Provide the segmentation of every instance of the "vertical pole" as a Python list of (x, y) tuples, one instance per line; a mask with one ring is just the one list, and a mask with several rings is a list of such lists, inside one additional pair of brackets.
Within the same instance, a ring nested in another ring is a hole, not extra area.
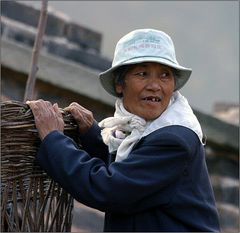
[(35, 84), (36, 78), (36, 74), (38, 70), (38, 65), (37, 67), (38, 59), (40, 51), (42, 45), (43, 37), (45, 31), (47, 19), (47, 6), (48, 0), (42, 0), (42, 5), (39, 20), (38, 24), (38, 28), (34, 44), (31, 62), (30, 70), (25, 90), (24, 98), (24, 102), (26, 102), (28, 100), (32, 100), (33, 98)]

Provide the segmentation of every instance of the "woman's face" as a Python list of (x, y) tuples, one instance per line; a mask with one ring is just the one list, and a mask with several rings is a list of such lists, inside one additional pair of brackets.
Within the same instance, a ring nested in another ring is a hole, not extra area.
[(131, 66), (127, 73), (125, 77), (125, 81), (123, 85), (117, 84), (116, 89), (117, 93), (121, 94), (122, 92), (123, 98), (123, 103), (126, 110), (147, 120), (153, 120), (160, 116), (167, 107), (174, 90), (175, 83), (172, 69), (167, 66), (152, 62), (145, 62), (147, 63), (142, 63)]

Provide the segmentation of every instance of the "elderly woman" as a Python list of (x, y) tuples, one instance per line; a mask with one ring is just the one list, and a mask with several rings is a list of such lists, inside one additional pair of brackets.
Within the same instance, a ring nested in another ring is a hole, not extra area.
[(53, 179), (60, 183), (75, 199), (86, 205), (105, 212), (104, 231), (134, 232), (155, 231), (206, 231), (219, 231), (218, 215), (205, 161), (202, 130), (199, 123), (187, 101), (178, 91), (186, 83), (190, 76), (192, 70), (179, 65), (176, 59), (173, 42), (169, 36), (161, 31), (150, 29), (140, 29), (131, 32), (120, 39), (117, 44), (111, 69), (100, 74), (100, 82), (107, 92), (117, 97), (114, 116), (106, 119), (97, 124), (93, 117), (92, 113), (77, 103), (73, 103), (65, 109), (71, 113), (79, 125), (79, 135), (83, 148), (79, 149), (72, 140), (63, 134), (64, 125), (62, 117), (57, 105), (52, 105), (48, 102), (41, 100), (28, 102), (33, 112), (42, 142), (37, 157), (39, 163)]

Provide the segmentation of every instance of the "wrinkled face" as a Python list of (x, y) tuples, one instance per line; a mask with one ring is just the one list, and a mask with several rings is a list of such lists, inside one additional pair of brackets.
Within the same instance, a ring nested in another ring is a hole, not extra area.
[(142, 63), (131, 66), (127, 73), (125, 77), (125, 81), (123, 85), (119, 84), (116, 85), (116, 90), (118, 94), (122, 93), (123, 97), (123, 103), (126, 110), (147, 120), (153, 120), (160, 116), (167, 107), (174, 90), (175, 83), (172, 69), (169, 67), (158, 63), (150, 62), (145, 62), (147, 63)]

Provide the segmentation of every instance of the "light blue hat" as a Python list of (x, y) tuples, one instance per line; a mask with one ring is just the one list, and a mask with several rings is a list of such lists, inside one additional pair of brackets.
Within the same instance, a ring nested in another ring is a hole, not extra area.
[(175, 90), (178, 90), (183, 87), (188, 80), (190, 76), (192, 71), (190, 68), (186, 68), (178, 64), (175, 53), (174, 45), (170, 37), (164, 32), (153, 29), (139, 29), (131, 32), (121, 38), (118, 42), (115, 49), (114, 57), (111, 68), (99, 74), (101, 84), (106, 91), (114, 96), (118, 96), (115, 90), (115, 80), (114, 71), (118, 69), (119, 67), (132, 64), (136, 64), (144, 62), (156, 62), (173, 68), (177, 71), (177, 75), (175, 85)]

